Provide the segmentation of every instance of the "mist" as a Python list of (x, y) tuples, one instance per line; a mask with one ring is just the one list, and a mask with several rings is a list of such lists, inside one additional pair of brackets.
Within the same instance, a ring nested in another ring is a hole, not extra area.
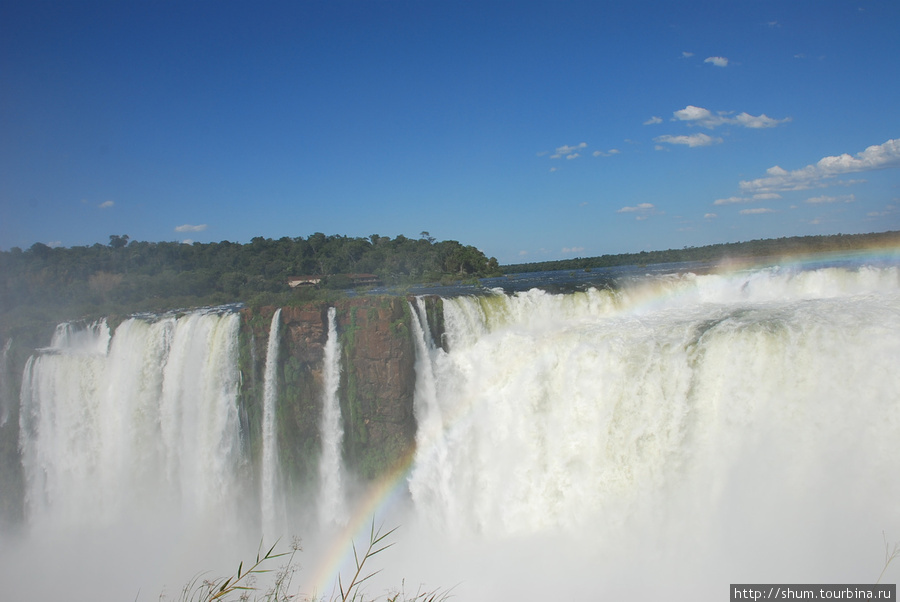
[[(364, 551), (371, 528), (398, 529), (386, 540), (393, 545), (365, 562), (380, 573), (365, 583), (367, 596), (439, 590), (464, 600), (591, 598), (695, 600), (725, 597), (730, 583), (874, 583), (885, 564), (885, 547), (900, 539), (900, 456), (895, 452), (900, 429), (900, 341), (900, 280), (896, 266), (781, 267), (703, 274), (634, 275), (615, 288), (563, 294), (540, 291), (443, 298), (442, 336), (433, 339), (424, 300), (410, 298), (409, 333), (415, 345), (416, 450), (406, 466), (369, 482), (345, 470), (337, 450), (345, 427), (334, 412), (322, 422), (323, 472), (314, 491), (269, 486), (242, 443), (237, 398), (237, 315), (226, 310), (125, 321), (112, 331), (103, 321), (83, 328), (60, 327), (50, 349), (36, 351), (23, 378), (19, 427), (28, 520), (0, 543), (0, 578), (10, 599), (135, 600), (176, 599), (191, 578), (228, 576), (278, 539), (277, 550), (288, 550), (295, 535), (302, 541), (291, 593), (329, 596), (339, 573), (345, 585), (352, 570), (351, 542)], [(332, 402), (341, 349), (330, 334), (328, 383)], [(896, 581), (899, 567), (891, 565), (882, 581)], [(329, 332), (338, 327), (331, 310)]]

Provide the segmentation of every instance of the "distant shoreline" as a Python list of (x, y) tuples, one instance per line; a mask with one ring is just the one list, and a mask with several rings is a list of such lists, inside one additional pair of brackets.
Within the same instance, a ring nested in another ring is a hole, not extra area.
[(732, 259), (737, 260), (753, 258), (777, 258), (807, 254), (846, 252), (895, 247), (900, 249), (900, 231), (885, 231), (887, 232), (847, 235), (843, 234), (787, 237), (775, 239), (760, 239), (743, 242), (714, 244), (705, 246), (621, 254), (608, 254), (597, 257), (592, 257), (529, 263), (503, 265), (499, 266), (504, 274), (562, 270), (570, 270), (613, 267), (631, 265), (644, 265), (687, 262), (714, 262)]

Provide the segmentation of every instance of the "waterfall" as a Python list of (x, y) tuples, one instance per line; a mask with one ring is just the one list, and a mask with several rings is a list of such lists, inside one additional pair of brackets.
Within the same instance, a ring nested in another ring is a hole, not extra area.
[(336, 308), (330, 307), (328, 311), (328, 335), (324, 350), (323, 367), (324, 372), (321, 427), (322, 447), (319, 469), (320, 484), (319, 489), (319, 517), (322, 524), (343, 524), (347, 519), (347, 510), (343, 482), (343, 464), (341, 454), (343, 433), (338, 393), (341, 368), (340, 362), (341, 352), (336, 320)]
[[(493, 578), (535, 594), (544, 580), (524, 577), (543, 562), (590, 563), (597, 585), (573, 584), (574, 591), (624, 591), (625, 583), (646, 573), (660, 586), (664, 575), (687, 582), (705, 577), (827, 580), (828, 575), (877, 576), (882, 529), (900, 539), (897, 439), (900, 435), (900, 281), (896, 267), (798, 271), (780, 268), (728, 275), (681, 275), (638, 279), (617, 290), (555, 295), (541, 291), (443, 299), (447, 352), (430, 345), (420, 302), (414, 328), (418, 352), (416, 406), (419, 425), (417, 453), (408, 485), (420, 518), (450, 539), (483, 541), (483, 549), (472, 550), (468, 572), (495, 560), (491, 553), (510, 554), (502, 542), (516, 542), (513, 556), (521, 561), (511, 573), (498, 569)], [(870, 567), (856, 559), (866, 541), (876, 552)]]
[[(464, 599), (718, 599), (732, 583), (870, 583), (883, 568), (883, 540), (900, 542), (900, 456), (896, 448), (900, 433), (900, 269), (860, 265), (809, 269), (778, 267), (723, 274), (633, 275), (609, 289), (555, 295), (540, 290), (442, 299), (442, 346), (433, 341), (423, 297), (409, 301), (415, 373), (414, 410), (417, 427), (414, 463), (393, 492), (389, 527), (404, 525), (383, 567), (387, 588), (413, 576), (434, 587), (460, 585), (457, 594)], [(266, 360), (262, 423), (261, 483), (254, 484), (238, 419), (238, 314), (209, 310), (151, 318), (127, 318), (112, 331), (106, 322), (60, 325), (50, 347), (36, 351), (26, 364), (20, 393), (19, 436), (29, 527), (54, 534), (74, 532), (73, 543), (45, 562), (59, 539), (30, 539), (28, 549), (0, 540), (0, 570), (13, 598), (29, 598), (44, 581), (11, 579), (23, 565), (42, 574), (76, 561), (79, 575), (103, 552), (105, 573), (129, 543), (123, 523), (138, 524), (137, 548), (151, 548), (133, 574), (167, 562), (193, 571), (221, 567), (207, 563), (200, 550), (228, 552), (259, 539), (254, 505), (259, 500), (264, 529), (277, 532), (283, 514), (276, 430), (277, 368), (296, 358), (279, 358), (280, 313), (273, 315)], [(342, 366), (335, 308), (330, 308), (323, 364), (321, 439), (317, 489), (298, 493), (314, 505), (323, 540), (337, 532), (355, 530), (341, 457), (343, 435), (338, 394)], [(301, 525), (312, 557), (324, 558), (347, 542), (317, 541), (310, 525)], [(304, 398), (288, 408), (300, 415), (320, 400)], [(227, 531), (230, 524), (246, 527), (240, 538)], [(133, 597), (134, 591), (119, 591), (102, 599)], [(312, 310), (308, 319), (319, 329), (321, 313)], [(320, 358), (303, 356), (304, 372)]]
[(241, 490), (236, 473), (242, 459), (237, 404), (238, 379), (237, 362), (238, 315), (196, 312), (177, 318), (170, 316), (153, 321), (133, 318), (120, 324), (113, 337), (104, 321), (83, 328), (69, 323), (58, 328), (51, 346), (28, 359), (21, 390), (20, 443), (26, 486), (26, 508), (32, 524), (77, 528), (114, 523), (128, 516), (157, 515), (171, 508), (188, 517), (210, 517), (231, 506)]
[(11, 388), (9, 381), (10, 374), (9, 355), (12, 343), (12, 338), (8, 338), (6, 341), (0, 354), (0, 427), (2, 427), (7, 423), (12, 405), (13, 399)]
[[(410, 478), (410, 490), (422, 513), (428, 514), (428, 509), (436, 504), (454, 503), (450, 490), (450, 466), (447, 456), (447, 443), (443, 435), (444, 417), (440, 403), (442, 399), (438, 395), (436, 374), (446, 362), (444, 350), (435, 347), (428, 324), (426, 305), (423, 298), (417, 297), (412, 312), (412, 329), (416, 352), (416, 385), (414, 395), (414, 410), (417, 423), (416, 442), (418, 453)], [(433, 515), (432, 520), (440, 520), (438, 515)], [(445, 529), (452, 526), (444, 522)]]
[(278, 450), (277, 424), (278, 372), (279, 360), (281, 308), (278, 308), (273, 315), (269, 332), (264, 378), (262, 441), (261, 493), (260, 492), (263, 533), (270, 536), (276, 534), (284, 519)]

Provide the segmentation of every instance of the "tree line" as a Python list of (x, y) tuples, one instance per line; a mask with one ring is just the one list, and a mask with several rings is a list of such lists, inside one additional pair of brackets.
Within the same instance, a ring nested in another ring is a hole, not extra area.
[(288, 277), (309, 275), (320, 276), (323, 288), (349, 288), (347, 274), (372, 273), (385, 285), (393, 286), (424, 282), (454, 281), (501, 274), (497, 262), (474, 247), (454, 241), (437, 241), (424, 231), (418, 239), (375, 235), (365, 238), (315, 233), (307, 237), (271, 239), (256, 236), (247, 245), (225, 241), (215, 243), (141, 242), (124, 235), (111, 235), (108, 244), (52, 248), (39, 242), (24, 250), (16, 248), (0, 253), (0, 307), (6, 322), (14, 311), (33, 313), (41, 309), (56, 316), (104, 315), (108, 313), (146, 311), (235, 302), (281, 301), (314, 293), (289, 290)]
[(690, 246), (679, 249), (607, 255), (593, 257), (509, 265), (501, 266), (504, 274), (561, 270), (572, 270), (637, 265), (689, 262), (714, 262), (729, 258), (777, 258), (805, 254), (853, 251), (876, 247), (900, 247), (900, 230), (887, 232), (849, 235), (844, 234), (788, 237), (709, 245), (697, 247)]

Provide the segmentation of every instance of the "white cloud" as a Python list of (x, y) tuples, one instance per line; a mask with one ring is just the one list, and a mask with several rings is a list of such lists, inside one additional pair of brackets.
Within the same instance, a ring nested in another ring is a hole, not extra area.
[(603, 151), (599, 150), (592, 153), (594, 157), (607, 157), (615, 155), (620, 154), (621, 151), (617, 149), (611, 149), (607, 151)]
[(689, 122), (689, 125), (697, 125), (711, 129), (723, 125), (730, 124), (755, 129), (770, 128), (791, 121), (790, 117), (780, 120), (771, 118), (763, 114), (756, 116), (743, 112), (735, 117), (727, 117), (731, 113), (721, 111), (715, 114), (704, 108), (689, 105), (683, 109), (673, 112), (674, 120)]
[(660, 143), (686, 145), (690, 147), (707, 146), (722, 143), (723, 139), (718, 137), (714, 138), (702, 133), (688, 136), (684, 135), (675, 136), (669, 135), (661, 136), (654, 139), (655, 142)]
[(705, 219), (714, 219), (718, 217), (717, 214), (713, 213), (706, 213), (704, 216)]
[(762, 113), (758, 116), (753, 116), (743, 112), (729, 122), (753, 129), (759, 129), (775, 127), (780, 124), (791, 121), (790, 117), (779, 120), (771, 118)]
[(774, 193), (762, 193), (760, 194), (755, 194), (751, 196), (733, 196), (726, 198), (721, 198), (714, 201), (713, 205), (722, 205), (755, 202), (765, 200), (774, 200), (782, 198), (780, 194)]
[(115, 205), (114, 201), (110, 200), (103, 202), (98, 205), (98, 208), (103, 209), (110, 208), (114, 206)]
[(177, 232), (199, 232), (204, 231), (208, 228), (207, 224), (194, 225), (188, 224), (184, 224), (176, 227), (175, 230)]
[(712, 56), (714, 57), (709, 57), (704, 60), (704, 63), (710, 63), (718, 67), (726, 67), (729, 61), (726, 57)]
[(731, 197), (718, 199), (714, 201), (713, 205), (724, 205), (731, 204), (744, 203), (751, 202), (753, 199), (746, 197), (733, 196)]
[(618, 213), (631, 212), (646, 211), (654, 208), (654, 205), (650, 203), (642, 203), (638, 205), (633, 207), (626, 206), (622, 208), (617, 211)]
[[(587, 148), (588, 144), (583, 142), (574, 146), (564, 145), (560, 147), (557, 147), (555, 153), (549, 157), (553, 159), (558, 159), (564, 156), (567, 158), (574, 158), (578, 156), (577, 151)], [(575, 157), (571, 157), (574, 153)]]
[(51, 241), (47, 243), (47, 247), (48, 246), (52, 248), (55, 248), (63, 246), (63, 245), (62, 241)]
[(650, 216), (658, 214), (655, 207), (652, 203), (642, 203), (635, 206), (627, 206), (617, 210), (617, 213), (638, 213), (634, 218), (638, 221), (642, 221), (648, 219)]
[(568, 160), (575, 159), (579, 157), (580, 157), (580, 153), (573, 153), (566, 156), (567, 161)]
[(658, 124), (663, 122), (662, 118), (661, 118), (657, 116), (652, 116), (652, 117), (644, 122), (643, 121), (643, 125), (651, 125)]
[(850, 195), (836, 196), (828, 196), (824, 195), (807, 199), (805, 203), (816, 204), (823, 204), (843, 202), (844, 203), (851, 203), (856, 201), (855, 195), (851, 194)]
[(900, 167), (900, 139), (891, 139), (880, 145), (873, 145), (854, 156), (845, 153), (838, 156), (828, 156), (821, 159), (814, 165), (810, 165), (798, 170), (788, 171), (776, 165), (766, 171), (767, 177), (740, 182), (741, 190), (764, 193), (778, 191), (804, 190), (827, 187), (839, 183), (848, 183), (828, 181), (836, 177), (844, 174)]
[(573, 253), (578, 253), (584, 251), (584, 247), (565, 247), (561, 249), (561, 252), (566, 254)]
[(766, 208), (755, 208), (753, 209), (746, 209), (739, 212), (742, 215), (765, 214), (768, 213), (774, 213), (775, 211), (774, 209)]
[(874, 218), (877, 217), (887, 217), (896, 214), (900, 208), (896, 205), (892, 204), (887, 204), (884, 211), (872, 212), (868, 212), (865, 216)]
[(673, 113), (675, 120), (692, 122), (691, 125), (700, 125), (711, 129), (728, 122), (723, 114), (715, 115), (707, 109), (690, 105)]
[(695, 53), (684, 51), (682, 53), (682, 57), (685, 58), (689, 58), (695, 55), (693, 54)]

